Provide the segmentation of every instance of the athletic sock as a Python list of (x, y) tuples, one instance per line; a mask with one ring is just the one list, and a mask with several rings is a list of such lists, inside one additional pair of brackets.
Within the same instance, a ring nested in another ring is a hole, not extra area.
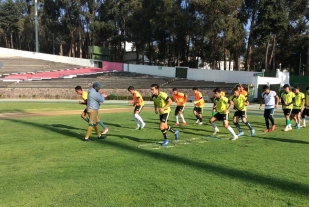
[(101, 120), (97, 123), (104, 129), (106, 129), (106, 127), (102, 121)]
[(90, 135), (92, 131), (93, 127), (92, 126), (88, 126), (86, 136), (85, 134), (85, 138), (89, 138)]
[(199, 118), (199, 121), (202, 122), (202, 118)]
[(177, 123), (179, 123), (178, 116), (178, 115), (175, 116), (176, 122)]
[(212, 124), (211, 122), (212, 127), (215, 129), (217, 129), (217, 127), (214, 121)]
[(89, 123), (89, 118), (87, 117), (83, 119), (88, 123)]
[(200, 118), (198, 117), (200, 116), (196, 115), (197, 120)]
[(168, 139), (167, 134), (167, 130), (161, 130), (163, 135), (164, 139)]
[(251, 130), (253, 130), (253, 129), (248, 121), (244, 123), (246, 124), (244, 125), (249, 126), (247, 127)]
[(136, 123), (139, 128), (140, 126), (138, 118), (137, 120), (134, 113), (133, 117), (135, 121), (135, 123)]
[(286, 126), (289, 126), (290, 124), (290, 120), (288, 119), (286, 119)]
[(182, 120), (183, 123), (186, 122), (184, 118), (184, 115), (182, 114), (180, 114), (180, 116)]
[(100, 129), (99, 131), (99, 126), (97, 125), (94, 127), (96, 132), (99, 138), (101, 136)]
[(238, 122), (236, 123), (234, 123), (234, 124), (239, 132), (242, 132), (242, 130)]
[(302, 125), (306, 125), (306, 119), (304, 118), (302, 118)]
[(139, 123), (144, 124), (144, 122), (142, 118), (139, 114), (136, 114), (134, 115), (135, 117), (138, 121), (138, 123), (141, 122)]
[(229, 126), (227, 129), (234, 137), (237, 136), (232, 128)]
[(173, 133), (177, 132), (173, 129), (173, 127), (172, 129), (169, 125), (167, 130)]
[[(270, 129), (269, 125), (269, 121), (268, 118), (265, 118), (265, 122), (267, 130), (268, 129)], [(269, 119), (270, 119), (270, 118), (269, 117)]]

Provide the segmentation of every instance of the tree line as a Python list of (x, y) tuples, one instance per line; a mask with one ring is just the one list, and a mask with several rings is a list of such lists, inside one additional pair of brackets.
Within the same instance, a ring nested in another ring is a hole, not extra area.
[[(309, 4), (307, 0), (169, 0), (38, 0), (39, 44), (40, 52), (74, 57), (89, 58), (88, 46), (95, 45), (109, 48), (111, 52), (110, 61), (120, 62), (124, 60), (126, 42), (131, 42), (139, 55), (146, 56), (149, 60), (148, 64), (196, 67), (203, 62), (209, 63), (212, 69), (219, 69), (219, 62), (224, 61), (224, 70), (229, 69), (226, 62), (233, 62), (233, 70), (259, 71), (263, 70), (272, 71), (280, 67), (298, 75), (301, 67), (301, 73), (308, 74), (309, 57), (308, 50)], [(34, 0), (0, 0), (0, 46), (10, 48), (31, 51), (35, 51), (35, 15)], [(137, 54), (137, 63), (145, 64), (144, 58), (139, 59)]]

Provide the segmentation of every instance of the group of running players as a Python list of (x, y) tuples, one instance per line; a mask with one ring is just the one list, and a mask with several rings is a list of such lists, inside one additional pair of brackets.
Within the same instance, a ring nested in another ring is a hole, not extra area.
[[(306, 127), (306, 123), (305, 116), (309, 117), (309, 87), (306, 88), (306, 94), (302, 93), (298, 87), (294, 87), (292, 92), (290, 85), (286, 84), (283, 87), (283, 91), (279, 97), (275, 91), (271, 90), (267, 85), (263, 87), (263, 92), (261, 96), (261, 101), (259, 109), (265, 104), (264, 116), (266, 125), (265, 133), (270, 132), (275, 130), (274, 111), (278, 106), (279, 101), (281, 100), (282, 107), (286, 121), (286, 126), (284, 131), (292, 130), (291, 121), (294, 120), (296, 124), (296, 129), (300, 129), (302, 127)], [(222, 121), (224, 127), (230, 132), (232, 136), (231, 140), (235, 140), (244, 135), (239, 122), (243, 122), (249, 129), (251, 133), (251, 136), (255, 136), (255, 131), (251, 125), (247, 120), (246, 112), (246, 108), (249, 104), (247, 97), (247, 92), (242, 85), (239, 85), (233, 89), (233, 94), (229, 98), (225, 97), (225, 92), (218, 88), (213, 90), (214, 96), (210, 99), (214, 103), (212, 113), (212, 117), (208, 120), (214, 129), (213, 135), (216, 135), (220, 131), (216, 125), (215, 121)], [(174, 129), (168, 125), (168, 120), (171, 109), (170, 107), (174, 100), (177, 105), (175, 111), (175, 126), (179, 126), (179, 116), (182, 120), (182, 126), (186, 126), (186, 121), (183, 114), (184, 109), (188, 100), (188, 95), (180, 92), (177, 88), (173, 88), (172, 93), (172, 98), (169, 97), (167, 93), (160, 91), (158, 84), (151, 84), (151, 91), (152, 95), (151, 99), (154, 103), (155, 114), (159, 114), (160, 123), (159, 128), (163, 134), (164, 140), (161, 146), (166, 146), (169, 142), (167, 132), (169, 131), (174, 134), (175, 140), (179, 140), (179, 131)], [(137, 126), (137, 129), (143, 129), (146, 125), (141, 116), (140, 113), (144, 105), (144, 101), (142, 96), (133, 86), (129, 86), (128, 90), (133, 99), (129, 103), (135, 106), (133, 116)], [(196, 121), (197, 124), (203, 124), (203, 109), (205, 101), (201, 93), (195, 86), (193, 89), (194, 101), (194, 106), (193, 113), (197, 120)], [(232, 121), (238, 131), (237, 135), (229, 124), (228, 115), (231, 108), (235, 109), (234, 115)], [(77, 93), (82, 96), (83, 100), (80, 104), (85, 104), (87, 101), (87, 92), (83, 92), (81, 87), (77, 86), (75, 89)], [(103, 135), (109, 131), (98, 117), (98, 123), (104, 128)], [(82, 114), (82, 118), (88, 122), (87, 115), (86, 117), (87, 109)], [(272, 123), (270, 128), (269, 120)], [(302, 118), (302, 124), (300, 123)]]

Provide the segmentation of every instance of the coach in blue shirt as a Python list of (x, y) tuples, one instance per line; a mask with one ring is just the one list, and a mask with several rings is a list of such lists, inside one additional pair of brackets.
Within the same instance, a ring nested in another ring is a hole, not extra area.
[(101, 135), (100, 132), (98, 125), (99, 121), (98, 114), (100, 106), (100, 103), (104, 102), (104, 100), (106, 96), (106, 94), (102, 94), (98, 93), (100, 89), (104, 88), (103, 87), (100, 83), (96, 82), (94, 82), (92, 87), (88, 90), (87, 105), (87, 111), (89, 118), (89, 124), (86, 135), (84, 141), (90, 141), (89, 137), (94, 127), (95, 129), (99, 139), (103, 139), (107, 136), (104, 135)]

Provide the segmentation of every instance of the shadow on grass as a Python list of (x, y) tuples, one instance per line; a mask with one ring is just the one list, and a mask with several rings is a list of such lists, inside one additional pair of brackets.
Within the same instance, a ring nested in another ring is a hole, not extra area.
[(255, 138), (263, 139), (267, 140), (271, 140), (276, 141), (290, 143), (305, 144), (309, 144), (309, 142), (308, 141), (296, 140), (291, 139), (279, 138), (273, 137), (275, 138), (267, 137), (263, 137), (255, 136)]
[(55, 128), (60, 128), (69, 129), (78, 130), (82, 130), (84, 129), (73, 127), (68, 125), (58, 124), (51, 124), (53, 125), (49, 125)]
[(22, 109), (1, 109), (0, 111), (0, 115), (2, 113), (25, 113), (26, 111)]
[[(106, 146), (110, 146), (122, 150), (130, 151), (130, 152), (142, 155), (146, 155), (154, 159), (158, 159), (162, 161), (181, 165), (185, 164), (193, 168), (198, 169), (210, 174), (226, 176), (227, 177), (233, 179), (271, 187), (276, 188), (280, 190), (305, 196), (309, 196), (309, 186), (306, 184), (302, 184), (295, 182), (264, 175), (257, 174), (252, 172), (235, 169), (224, 166), (222, 166), (187, 158), (160, 152), (143, 150), (140, 150), (135, 147), (120, 143), (111, 139), (112, 140), (107, 139), (94, 142), (96, 144), (103, 144)], [(18, 123), (35, 127), (46, 130), (47, 129), (60, 134), (70, 136), (77, 138), (75, 133), (69, 131), (38, 123), (16, 119), (14, 120), (7, 120), (13, 123)]]

